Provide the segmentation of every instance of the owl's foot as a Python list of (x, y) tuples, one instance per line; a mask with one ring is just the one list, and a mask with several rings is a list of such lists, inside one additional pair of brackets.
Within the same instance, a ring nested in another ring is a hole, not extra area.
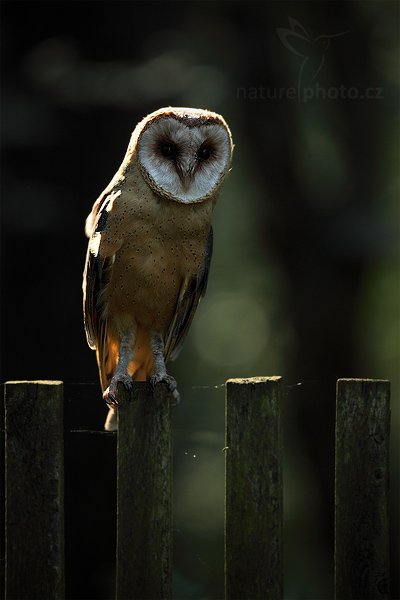
[(166, 383), (169, 391), (174, 399), (176, 404), (179, 404), (180, 400), (180, 396), (179, 392), (177, 388), (177, 383), (175, 379), (171, 376), (165, 373), (156, 373), (150, 378), (150, 382), (154, 387), (156, 384), (161, 382)]
[(129, 392), (132, 390), (133, 384), (133, 380), (129, 375), (121, 373), (116, 373), (112, 378), (110, 384), (103, 394), (103, 397), (108, 406), (116, 408), (119, 404), (118, 397), (118, 384), (123, 384), (126, 390)]
[(108, 388), (103, 392), (103, 397), (109, 408), (109, 412), (104, 427), (106, 431), (117, 431), (118, 427), (117, 418), (117, 412), (119, 404), (118, 395), (118, 384), (122, 384), (129, 393), (132, 389), (133, 385), (133, 380), (129, 375), (121, 373), (116, 373), (113, 377)]

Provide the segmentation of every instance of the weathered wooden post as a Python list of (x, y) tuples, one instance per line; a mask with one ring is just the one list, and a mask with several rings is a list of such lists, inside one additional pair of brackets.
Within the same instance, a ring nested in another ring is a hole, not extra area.
[(63, 412), (63, 386), (61, 381), (10, 381), (5, 384), (5, 449), (6, 471), (5, 478), (6, 498), (6, 600), (60, 599), (64, 598), (64, 527)]
[(135, 383), (131, 394), (120, 388), (122, 398), (118, 413), (117, 478), (117, 600), (149, 599), (154, 600), (171, 598), (172, 513), (171, 484), (172, 461), (170, 405), (171, 397), (165, 385), (160, 383), (153, 388), (149, 383)]
[(226, 435), (225, 546), (225, 592), (227, 600), (265, 599), (280, 600), (283, 595), (282, 552), (282, 448), (280, 419), (281, 377), (260, 378), (228, 380), (226, 386)]
[(340, 379), (337, 383), (336, 432), (335, 513), (335, 592), (337, 600), (373, 600), (389, 598), (389, 533), (388, 510), (389, 465), (390, 399), (390, 382), (382, 380)]

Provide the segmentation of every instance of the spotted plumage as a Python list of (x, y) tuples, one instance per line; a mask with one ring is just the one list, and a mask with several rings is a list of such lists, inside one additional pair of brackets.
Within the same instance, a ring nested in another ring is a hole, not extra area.
[(129, 386), (133, 380), (166, 381), (175, 398), (179, 397), (175, 381), (167, 374), (165, 363), (177, 355), (188, 330), (199, 302), (206, 290), (212, 251), (211, 215), (221, 184), (230, 167), (233, 147), (230, 131), (222, 117), (209, 111), (186, 108), (165, 108), (149, 115), (135, 128), (123, 162), (113, 179), (95, 203), (86, 223), (86, 231), (89, 241), (83, 281), (85, 327), (89, 346), (96, 351), (103, 394), (110, 407), (105, 429), (115, 429), (118, 382)]

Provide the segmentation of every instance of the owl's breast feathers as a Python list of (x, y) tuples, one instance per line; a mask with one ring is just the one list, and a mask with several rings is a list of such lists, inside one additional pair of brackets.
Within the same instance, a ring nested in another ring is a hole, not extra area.
[(143, 180), (137, 170), (133, 170), (118, 181), (111, 190), (106, 190), (102, 200), (95, 205), (87, 223), (91, 238), (85, 272), (85, 321), (88, 340), (91, 347), (96, 347), (104, 327), (112, 338), (129, 329), (148, 332), (156, 331), (164, 337), (166, 359), (175, 357), (188, 330), (201, 296), (205, 293), (212, 250), (212, 235), (211, 224), (212, 200), (208, 199), (198, 204), (188, 205), (162, 199), (152, 192)]

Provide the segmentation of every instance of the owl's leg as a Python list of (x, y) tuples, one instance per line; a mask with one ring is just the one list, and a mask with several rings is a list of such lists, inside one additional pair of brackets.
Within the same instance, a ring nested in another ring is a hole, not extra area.
[(133, 333), (122, 334), (119, 349), (119, 354), (118, 363), (114, 374), (108, 387), (103, 393), (103, 397), (110, 409), (105, 425), (105, 429), (109, 431), (117, 430), (116, 412), (118, 404), (118, 384), (122, 383), (128, 391), (132, 388), (133, 382), (131, 377), (128, 373), (128, 367), (133, 358), (133, 350), (135, 337)]
[(167, 374), (164, 356), (164, 343), (161, 335), (157, 333), (153, 333), (151, 336), (151, 345), (154, 361), (154, 368), (153, 373), (150, 379), (150, 383), (154, 386), (156, 383), (163, 382), (167, 384), (169, 390), (177, 403), (180, 401), (180, 395), (177, 388), (177, 384), (174, 378)]

